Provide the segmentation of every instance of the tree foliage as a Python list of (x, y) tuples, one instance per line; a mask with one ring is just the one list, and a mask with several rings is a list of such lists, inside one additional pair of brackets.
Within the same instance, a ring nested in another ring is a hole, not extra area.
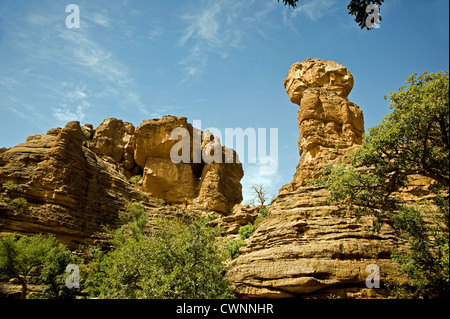
[(17, 237), (13, 235), (5, 234), (0, 236), (0, 278), (4, 280), (15, 279), (20, 283), (22, 287), (21, 298), (27, 298), (29, 280), (33, 279), (35, 283), (42, 286), (42, 293), (33, 296), (37, 298), (70, 298), (74, 296), (74, 292), (65, 287), (64, 280), (66, 276), (65, 271), (66, 266), (71, 263), (76, 263), (76, 259), (66, 247), (62, 245), (58, 245), (54, 236), (46, 236), (39, 234), (30, 237), (28, 236)]
[(101, 297), (112, 298), (186, 298), (190, 299), (223, 298), (232, 297), (231, 287), (229, 282), (222, 277), (225, 256), (216, 242), (216, 238), (219, 234), (217, 229), (206, 227), (201, 221), (186, 223), (176, 219), (170, 220), (160, 220), (156, 222), (156, 229), (148, 234), (146, 230), (148, 216), (143, 208), (138, 204), (132, 204), (126, 213), (121, 216), (125, 223), (122, 227), (112, 232), (112, 242), (115, 248), (107, 254), (97, 253), (91, 262), (86, 283), (88, 291)]
[[(347, 7), (348, 11), (348, 14), (355, 16), (355, 21), (360, 27), (362, 29), (367, 28), (369, 31), (370, 29), (366, 24), (366, 20), (369, 14), (366, 11), (367, 6), (371, 4), (375, 4), (376, 5), (381, 6), (384, 0), (351, 0)], [(300, 0), (282, 0), (284, 4), (290, 7), (295, 8)], [(379, 18), (381, 22), (381, 15)]]
[[(366, 215), (375, 216), (374, 228), (378, 230), (384, 221), (390, 221), (403, 237), (407, 238), (411, 245), (410, 251), (404, 255), (395, 254), (393, 258), (401, 263), (400, 271), (408, 275), (412, 284), (418, 287), (432, 285), (445, 295), (449, 293), (448, 276), (449, 184), (449, 78), (448, 71), (434, 74), (424, 73), (418, 77), (414, 74), (407, 78), (406, 86), (401, 87), (398, 93), (389, 94), (391, 111), (380, 124), (370, 129), (368, 134), (364, 136), (362, 147), (351, 155), (351, 165), (343, 165), (336, 167), (327, 166), (319, 183), (323, 183), (331, 193), (327, 201), (337, 204), (338, 209), (334, 213), (352, 212), (359, 216)], [(413, 206), (394, 194), (407, 185), (408, 176), (417, 174), (431, 179), (430, 196)]]

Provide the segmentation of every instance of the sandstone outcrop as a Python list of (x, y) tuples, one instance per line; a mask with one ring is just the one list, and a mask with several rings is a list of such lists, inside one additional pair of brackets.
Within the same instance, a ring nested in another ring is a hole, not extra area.
[(352, 75), (344, 66), (332, 61), (324, 61), (317, 59), (309, 59), (304, 62), (293, 64), (290, 68), (284, 84), (291, 101), (300, 106), (298, 114), (299, 138), (298, 144), (300, 156), (300, 160), (293, 181), (282, 190), (291, 191), (307, 184), (307, 179), (318, 177), (324, 166), (330, 164), (337, 164), (345, 160), (348, 154), (361, 144), (364, 131), (364, 122), (362, 112), (357, 105), (349, 101), (347, 97), (353, 87), (354, 80)]
[[(195, 208), (210, 210), (226, 214), (230, 213), (234, 205), (242, 202), (242, 190), (240, 182), (243, 176), (242, 164), (236, 161), (236, 153), (231, 149), (229, 154), (226, 148), (218, 144), (216, 148), (219, 154), (217, 156), (218, 162), (205, 162), (203, 156), (194, 159), (194, 153), (202, 154), (207, 153), (209, 143), (219, 143), (211, 134), (204, 134), (191, 126), (184, 117), (179, 118), (167, 116), (159, 120), (151, 120), (145, 121), (138, 127), (132, 140), (135, 160), (138, 165), (143, 168), (143, 191), (151, 195), (165, 200), (172, 203), (189, 203)], [(190, 151), (188, 163), (182, 162), (174, 163), (171, 158), (171, 150), (176, 144), (181, 142), (183, 138), (188, 138), (188, 144)], [(184, 129), (188, 136), (181, 135), (176, 139), (170, 139), (171, 133), (176, 128)], [(232, 153), (233, 161), (226, 161), (225, 157)]]
[(171, 149), (179, 141), (170, 139), (171, 132), (177, 128), (182, 128), (188, 130), (190, 136), (192, 136), (192, 126), (188, 124), (186, 118), (168, 117), (164, 117), (160, 120), (146, 120), (137, 128), (133, 139), (135, 160), (138, 165), (143, 168), (143, 183), (142, 190), (152, 196), (163, 199), (169, 202), (191, 202), (197, 195), (201, 169), (194, 170), (190, 163), (173, 163), (170, 156)]
[(94, 243), (102, 239), (101, 224), (115, 226), (118, 221), (117, 214), (127, 201), (133, 200), (144, 200), (143, 196), (132, 187), (122, 173), (116, 169), (115, 165), (103, 160), (87, 147), (83, 146), (85, 140), (79, 122), (71, 122), (61, 129), (50, 130), (47, 135), (40, 134), (28, 138), (26, 142), (18, 145), (1, 154), (0, 165), (0, 179), (3, 189), (7, 187), (6, 194), (11, 198), (25, 198), (28, 203), (25, 211), (12, 210), (5, 202), (0, 208), (0, 231), (27, 233), (51, 233), (56, 234), (61, 242), (74, 246), (80, 243)]
[(116, 163), (121, 163), (124, 168), (132, 174), (137, 172), (133, 154), (134, 150), (130, 143), (131, 139), (134, 134), (135, 128), (131, 123), (126, 122), (113, 118), (106, 118), (94, 131), (90, 123), (82, 127), (83, 131), (91, 133), (93, 135), (92, 140), (93, 144), (91, 148), (95, 147), (98, 154), (111, 157)]
[(362, 113), (358, 106), (348, 101), (347, 96), (353, 86), (353, 77), (345, 67), (334, 62), (308, 58), (305, 62), (293, 64), (285, 80), (285, 88), (292, 102), (301, 106), (298, 115), (300, 160), (292, 182), (284, 186), (270, 206), (270, 213), (240, 250), (241, 255), (232, 261), (227, 269), (226, 276), (234, 283), (236, 295), (243, 298), (266, 297), (274, 298), (289, 297), (310, 297), (325, 298), (331, 296), (350, 298), (372, 298), (385, 297), (386, 289), (367, 289), (365, 282), (370, 273), (368, 266), (375, 265), (379, 268), (381, 283), (396, 278), (395, 265), (390, 258), (391, 251), (405, 249), (405, 242), (398, 238), (393, 228), (386, 223), (379, 232), (369, 231), (372, 221), (368, 216), (358, 221), (352, 216), (339, 217), (329, 214), (335, 207), (325, 205), (328, 192), (324, 188), (313, 186), (307, 180), (319, 176), (325, 165), (345, 162), (347, 155), (361, 145), (364, 126)]
[[(75, 249), (80, 244), (95, 244), (103, 241), (105, 237), (103, 225), (115, 228), (119, 223), (118, 213), (131, 201), (141, 201), (151, 212), (151, 218), (169, 216), (187, 216), (194, 208), (226, 215), (230, 213), (233, 206), (242, 200), (240, 180), (243, 176), (242, 165), (238, 163), (172, 163), (169, 150), (178, 141), (169, 140), (171, 130), (177, 127), (183, 127), (193, 132), (192, 127), (185, 118), (167, 116), (160, 119), (145, 121), (136, 129), (132, 124), (113, 118), (106, 119), (95, 129), (89, 124), (82, 126), (77, 122), (70, 122), (63, 128), (50, 129), (47, 133), (29, 137), (26, 142), (9, 149), (0, 149), (0, 232), (16, 232), (24, 234), (43, 233), (54, 233), (60, 241)], [(138, 188), (130, 183), (130, 177), (137, 174), (143, 174), (142, 187)], [(19, 206), (12, 204), (13, 199), (24, 198), (26, 203), (19, 201)], [(173, 204), (161, 207), (161, 201)], [(191, 209), (186, 211), (188, 204)]]

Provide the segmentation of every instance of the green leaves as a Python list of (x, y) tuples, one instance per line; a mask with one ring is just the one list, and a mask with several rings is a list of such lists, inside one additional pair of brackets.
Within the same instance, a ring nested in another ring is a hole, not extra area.
[(42, 287), (43, 289), (42, 293), (35, 296), (37, 298), (68, 298), (73, 297), (73, 291), (69, 291), (65, 286), (64, 281), (65, 275), (65, 268), (68, 264), (77, 262), (77, 258), (71, 254), (69, 250), (63, 245), (58, 245), (54, 236), (45, 236), (40, 234), (31, 237), (25, 236), (18, 238), (12, 235), (4, 235), (0, 236), (0, 278), (5, 279), (17, 278), (22, 285), (22, 298), (27, 297), (27, 286), (29, 278), (33, 276)]
[(388, 218), (397, 206), (398, 200), (387, 195), (385, 185), (386, 181), (372, 171), (365, 169), (357, 169), (350, 165), (342, 165), (335, 167), (329, 165), (324, 168), (324, 175), (313, 183), (323, 185), (331, 192), (327, 199), (327, 204), (333, 204), (338, 206), (332, 213), (337, 215), (352, 214), (358, 219), (363, 216), (370, 215), (377, 218), (374, 220), (373, 229), (378, 230), (384, 219)]
[[(230, 283), (222, 278), (225, 255), (221, 250), (216, 240), (219, 235), (219, 229), (206, 227), (203, 221), (185, 223), (176, 219), (162, 219), (154, 222), (154, 232), (145, 233), (148, 216), (141, 204), (132, 204), (121, 216), (126, 223), (120, 228), (112, 233), (112, 243), (116, 246), (111, 252), (98, 258), (95, 266), (89, 272), (87, 281), (90, 286), (89, 290), (102, 297), (113, 298), (221, 298), (232, 297)], [(97, 272), (102, 271), (101, 277)]]
[(255, 231), (255, 227), (252, 223), (248, 223), (248, 224), (239, 228), (239, 233), (241, 240), (245, 240), (249, 238), (253, 233)]
[[(355, 17), (355, 22), (359, 25), (361, 29), (365, 29), (363, 28), (366, 27), (366, 19), (368, 16), (368, 12), (367, 14), (366, 9), (367, 5), (371, 4), (375, 4), (379, 6), (381, 6), (384, 1), (385, 0), (351, 0), (348, 6), (347, 5), (348, 12), (350, 15), (354, 15)], [(381, 22), (381, 18), (380, 16), (380, 20)], [(368, 26), (367, 29), (369, 29)]]
[[(366, 28), (369, 29), (366, 25), (366, 18), (368, 17), (368, 13), (366, 11), (366, 7), (370, 4), (375, 4), (381, 6), (384, 0), (351, 0), (347, 7), (349, 15), (355, 15), (355, 21), (360, 27), (362, 29)], [(291, 8), (296, 8), (299, 0), (282, 0), (284, 4)], [(381, 22), (381, 17), (379, 17), (379, 18)], [(280, 2), (280, 0), (277, 1)]]
[[(400, 208), (399, 212), (394, 218), (395, 222), (394, 226), (400, 232), (401, 236), (409, 240), (411, 247), (409, 251), (405, 253), (393, 253), (393, 260), (400, 263), (399, 272), (408, 275), (410, 283), (418, 287), (422, 287), (429, 285), (436, 287), (444, 294), (449, 294), (449, 267), (448, 262), (449, 256), (448, 241), (449, 243), (448, 226), (448, 198), (445, 205), (443, 201), (444, 206), (440, 206), (438, 202), (444, 200), (441, 198), (434, 201), (435, 205), (431, 206), (429, 201), (424, 201), (419, 207), (404, 206)], [(425, 221), (425, 215), (428, 221)]]
[[(410, 86), (403, 86), (398, 93), (392, 93), (388, 96), (391, 100), (390, 107), (394, 111), (382, 119), (382, 123), (370, 129), (368, 134), (364, 136), (363, 148), (357, 151), (351, 156), (353, 165), (373, 166), (376, 174), (381, 176), (394, 172), (401, 175), (419, 174), (431, 178), (444, 187), (449, 188), (449, 150), (448, 146), (449, 138), (448, 134), (449, 128), (449, 80), (448, 73), (439, 72), (435, 74), (424, 73), (416, 79), (416, 74), (411, 75), (406, 82)], [(402, 179), (396, 182), (401, 183)]]

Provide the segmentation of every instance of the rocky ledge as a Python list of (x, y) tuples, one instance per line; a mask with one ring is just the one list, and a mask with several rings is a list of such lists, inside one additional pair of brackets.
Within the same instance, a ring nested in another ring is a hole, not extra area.
[[(126, 208), (127, 202), (140, 201), (153, 211), (152, 216), (185, 216), (195, 209), (222, 215), (229, 215), (234, 205), (243, 201), (240, 180), (243, 176), (242, 163), (208, 163), (202, 162), (172, 163), (169, 150), (179, 141), (168, 138), (174, 128), (186, 128), (190, 134), (191, 144), (195, 130), (184, 117), (165, 116), (161, 119), (146, 120), (136, 129), (132, 124), (113, 118), (107, 118), (95, 129), (89, 124), (82, 126), (77, 122), (70, 122), (63, 128), (50, 129), (46, 134), (31, 135), (25, 143), (0, 151), (0, 232), (16, 232), (24, 234), (43, 233), (54, 233), (60, 241), (75, 249), (80, 244), (95, 244), (104, 240), (103, 225), (115, 228), (119, 222), (118, 213)], [(141, 175), (140, 188), (130, 183), (130, 177)], [(202, 141), (202, 151), (214, 137)], [(173, 204), (161, 207), (161, 203)], [(226, 148), (221, 147), (224, 156)]]

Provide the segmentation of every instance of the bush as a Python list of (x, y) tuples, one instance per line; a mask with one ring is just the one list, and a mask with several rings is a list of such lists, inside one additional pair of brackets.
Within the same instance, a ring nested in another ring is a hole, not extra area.
[(91, 141), (91, 133), (87, 131), (83, 131), (83, 135), (86, 141)]
[(249, 238), (253, 233), (255, 229), (254, 225), (250, 223), (244, 226), (240, 227), (239, 232), (239, 233), (241, 240), (245, 240)]
[(220, 234), (218, 229), (204, 226), (200, 221), (187, 224), (175, 219), (166, 219), (157, 220), (154, 224), (154, 231), (150, 234), (146, 234), (148, 215), (140, 204), (134, 204), (129, 207), (128, 211), (122, 215), (122, 220), (127, 223), (111, 232), (114, 249), (109, 253), (105, 255), (98, 253), (93, 262), (86, 280), (88, 284), (88, 291), (94, 296), (109, 298), (129, 298), (133, 299), (144, 298), (187, 298), (191, 299), (226, 298), (232, 298), (231, 283), (223, 278), (222, 274), (224, 267), (225, 256), (221, 251), (216, 239)]
[(27, 208), (28, 204), (27, 200), (24, 198), (21, 197), (13, 199), (10, 203), (13, 207), (13, 208), (18, 210), (18, 211), (22, 212)]
[(233, 259), (239, 256), (239, 249), (244, 246), (245, 246), (246, 243), (245, 240), (233, 240), (228, 244), (227, 249), (230, 257)]
[(157, 198), (157, 202), (161, 204), (165, 204), (166, 203), (164, 199), (159, 198), (158, 200)]
[(269, 209), (267, 208), (261, 208), (259, 211), (259, 216), (263, 218), (264, 218), (268, 215), (269, 211)]
[(132, 176), (129, 181), (130, 181), (131, 184), (135, 185), (139, 183), (142, 179), (142, 176), (140, 175), (134, 175), (136, 176)]
[(17, 186), (13, 181), (8, 181), (4, 183), (4, 185), (6, 189), (7, 190), (9, 191), (14, 190), (18, 187)]

